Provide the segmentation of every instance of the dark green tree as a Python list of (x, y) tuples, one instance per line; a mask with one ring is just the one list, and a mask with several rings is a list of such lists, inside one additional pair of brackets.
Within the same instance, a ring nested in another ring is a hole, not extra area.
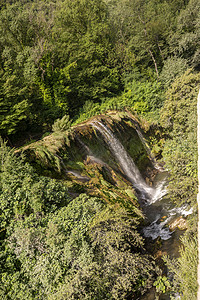
[(197, 169), (196, 165), (197, 159), (197, 150), (196, 135), (197, 121), (196, 112), (197, 98), (200, 81), (199, 73), (194, 75), (189, 69), (185, 74), (175, 80), (171, 87), (167, 92), (167, 98), (161, 113), (161, 124), (166, 130), (166, 132), (169, 137), (166, 141), (164, 148), (163, 155), (171, 174), (171, 178), (169, 186), (170, 197), (177, 203), (183, 203), (190, 202), (193, 206), (196, 201), (197, 183)]
[(185, 8), (180, 11), (180, 14), (177, 19), (177, 25), (175, 28), (174, 33), (170, 38), (170, 47), (172, 52), (181, 57), (187, 59), (190, 65), (198, 70), (200, 66), (199, 63), (199, 39), (200, 33), (199, 26), (200, 20), (199, 16), (200, 8), (200, 4), (198, 0), (190, 0)]
[[(114, 207), (107, 208), (96, 198), (90, 198), (85, 195), (81, 195), (65, 207), (59, 209), (55, 212), (44, 216), (45, 217), (31, 215), (23, 220), (18, 220), (12, 228), (9, 238), (9, 247), (14, 253), (16, 258), (20, 263), (20, 278), (12, 277), (7, 273), (3, 277), (4, 291), (7, 287), (7, 296), (15, 295), (15, 298), (28, 299), (33, 299), (36, 297), (54, 299), (123, 299), (129, 295), (136, 296), (150, 287), (152, 283), (154, 271), (154, 265), (151, 258), (141, 252), (143, 248), (143, 242), (141, 237), (136, 230), (136, 222), (123, 208), (116, 211)], [(2, 291), (2, 296), (5, 295)]]
[(120, 87), (119, 74), (117, 67), (111, 58), (114, 46), (111, 37), (111, 29), (108, 20), (108, 12), (105, 3), (102, 1), (92, 1), (88, 0), (74, 1), (72, 2), (67, 0), (59, 5), (56, 20), (55, 32), (58, 45), (59, 57), (61, 64), (65, 65), (76, 64), (75, 67), (70, 69), (70, 90), (68, 95), (70, 111), (76, 110), (76, 109), (84, 104), (86, 100), (91, 100), (95, 102), (99, 102), (104, 98), (112, 95), (118, 92)]

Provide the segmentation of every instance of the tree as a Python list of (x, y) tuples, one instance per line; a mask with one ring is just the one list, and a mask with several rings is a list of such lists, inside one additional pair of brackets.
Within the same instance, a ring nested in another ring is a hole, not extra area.
[[(167, 58), (170, 51), (169, 46), (169, 39), (176, 23), (176, 17), (180, 8), (185, 7), (185, 1), (182, 0), (178, 1), (142, 1), (123, 0), (119, 1), (107, 1), (110, 8), (111, 14), (114, 24), (118, 30), (118, 42), (126, 47), (126, 51), (123, 51), (122, 55), (131, 65), (132, 69), (138, 67), (141, 73), (149, 77), (148, 71), (149, 67), (153, 69), (158, 77), (163, 64), (163, 60)], [(127, 69), (128, 73), (132, 71)], [(120, 47), (124, 50), (123, 46)]]
[(200, 91), (199, 91), (197, 103), (197, 124), (197, 134), (198, 152), (198, 192), (197, 196), (198, 214), (198, 255), (197, 276), (198, 290), (197, 295), (199, 299), (200, 295), (200, 143), (199, 145), (200, 141)]
[(171, 87), (167, 92), (167, 98), (162, 111), (161, 123), (166, 130), (168, 138), (164, 146), (163, 155), (170, 173), (169, 191), (168, 196), (173, 200), (176, 205), (186, 204), (192, 206), (194, 211), (193, 218), (193, 227), (187, 231), (185, 235), (182, 239), (184, 249), (182, 248), (180, 252), (180, 257), (173, 263), (169, 262), (170, 269), (175, 273), (173, 282), (175, 286), (175, 290), (179, 290), (182, 295), (183, 299), (196, 299), (197, 286), (196, 283), (197, 257), (197, 253), (196, 226), (197, 222), (196, 217), (196, 197), (198, 184), (197, 175), (197, 137), (196, 133), (197, 123), (197, 96), (200, 80), (199, 73), (193, 73), (189, 69), (185, 74), (175, 80)]
[(185, 73), (189, 67), (187, 60), (179, 57), (168, 57), (164, 62), (164, 63), (160, 77), (161, 82), (163, 83), (166, 88), (169, 88), (178, 76), (179, 77)]
[(2, 264), (0, 283), (0, 294), (2, 298), (31, 299), (38, 297), (42, 299), (78, 299), (83, 298), (92, 299), (96, 297), (100, 299), (123, 299), (128, 295), (136, 296), (150, 287), (155, 273), (153, 260), (144, 251), (142, 238), (137, 231), (139, 220), (129, 214), (125, 210), (114, 206), (108, 208), (97, 198), (91, 198), (86, 195), (82, 195), (69, 202), (67, 189), (60, 185), (57, 181), (45, 178), (39, 178), (33, 173), (33, 169), (21, 159), (14, 156), (3, 143), (1, 149), (1, 210), (1, 217), (3, 217), (4, 235), (0, 252)]
[(183, 246), (180, 247), (179, 251), (180, 255), (179, 258), (170, 260), (169, 258), (165, 257), (164, 259), (167, 263), (169, 270), (170, 274), (173, 278), (173, 283), (171, 289), (172, 296), (177, 293), (181, 294), (181, 299), (185, 300), (189, 299), (194, 300), (198, 299), (197, 296), (197, 266), (198, 260), (197, 241), (196, 232), (194, 233), (189, 232), (184, 235), (181, 239)]
[(33, 55), (38, 32), (41, 32), (39, 24), (36, 23), (35, 16), (33, 9), (28, 9), (24, 3), (17, 2), (17, 3), (8, 6), (0, 12), (0, 32), (1, 36), (0, 43), (1, 44), (0, 57), (1, 78), (0, 82), (1, 90), (1, 97), (0, 106), (2, 112), (0, 122), (0, 131), (2, 135), (12, 134), (18, 131), (27, 129), (28, 125), (35, 119), (35, 111), (41, 111), (41, 97), (36, 84), (38, 73), (37, 66), (34, 64)]
[(68, 189), (55, 180), (44, 177), (40, 177), (36, 174), (31, 166), (26, 162), (24, 157), (17, 158), (14, 150), (10, 150), (1, 140), (0, 154), (1, 162), (0, 168), (1, 172), (0, 179), (0, 188), (1, 192), (0, 199), (0, 208), (1, 230), (5, 231), (9, 224), (30, 214), (36, 215), (48, 211), (54, 211), (58, 205), (58, 207), (64, 205), (70, 201), (70, 198), (68, 194)]
[(179, 56), (188, 60), (189, 64), (197, 70), (199, 70), (199, 35), (200, 37), (199, 24), (200, 21), (199, 16), (200, 8), (200, 4), (198, 0), (190, 0), (185, 8), (181, 10), (177, 20), (177, 25), (175, 29), (174, 33), (169, 40), (172, 53), (176, 53)]
[(111, 96), (119, 91), (120, 86), (120, 78), (117, 68), (110, 58), (111, 53), (113, 53), (113, 47), (108, 19), (108, 14), (106, 6), (103, 1), (92, 1), (88, 0), (74, 1), (73, 2), (66, 0), (58, 7), (55, 30), (57, 35), (57, 41), (60, 61), (62, 65), (67, 64), (76, 63), (76, 67), (70, 70), (70, 80), (71, 80), (69, 96), (70, 101), (69, 103), (70, 111), (75, 111), (88, 100), (91, 100), (95, 102), (100, 102), (100, 100), (108, 96)]
[(0, 17), (0, 95), (0, 109), (2, 113), (0, 120), (0, 131), (4, 136), (14, 134), (18, 131), (31, 130), (35, 126), (51, 126), (54, 120), (66, 114), (73, 116), (87, 100), (98, 102), (119, 92), (122, 85), (120, 81), (120, 73), (114, 59), (114, 43), (108, 19), (108, 11), (104, 2), (87, 0), (75, 1), (30, 1), (26, 0), (8, 4), (1, 10)]
[(197, 170), (196, 166), (197, 156), (196, 131), (197, 120), (196, 117), (196, 95), (198, 90), (199, 80), (199, 74), (193, 74), (189, 69), (184, 75), (176, 79), (167, 93), (167, 98), (161, 113), (161, 123), (169, 137), (164, 145), (163, 156), (170, 171), (171, 177), (169, 187), (169, 192), (172, 198), (177, 204), (180, 200), (180, 203), (190, 202), (193, 206), (196, 201), (195, 196), (197, 189)]

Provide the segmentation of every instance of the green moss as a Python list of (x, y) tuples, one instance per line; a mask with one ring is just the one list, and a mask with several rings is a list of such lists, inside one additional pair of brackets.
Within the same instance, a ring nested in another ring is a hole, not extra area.
[[(150, 160), (142, 143), (136, 131), (135, 126), (139, 126), (139, 121), (135, 118), (133, 114), (125, 112), (110, 112), (106, 115), (97, 116), (88, 121), (73, 128), (70, 137), (70, 146), (67, 146), (59, 148), (59, 156), (64, 164), (61, 175), (58, 175), (62, 177), (69, 189), (70, 193), (75, 194), (85, 192), (89, 195), (98, 197), (108, 203), (117, 203), (135, 214), (139, 214), (141, 217), (141, 212), (139, 212), (137, 199), (132, 188), (132, 184), (127, 180), (113, 154), (104, 140), (101, 134), (91, 126), (91, 120), (100, 120), (109, 128), (122, 144), (133, 160), (141, 171), (145, 170), (150, 164)], [(90, 180), (86, 182), (72, 176), (66, 175), (66, 170), (76, 170), (80, 172), (82, 176), (87, 176)], [(56, 142), (51, 137), (47, 137), (43, 142), (48, 141), (48, 145), (51, 149), (51, 140), (54, 144)], [(53, 177), (57, 176), (53, 170), (43, 168), (49, 175)], [(98, 160), (93, 159), (92, 156), (97, 159)]]
[(85, 167), (83, 163), (84, 162), (78, 161), (73, 161), (71, 160), (66, 163), (66, 168), (77, 170), (84, 170), (84, 166)]
[(129, 197), (135, 200), (136, 198), (135, 193), (134, 195), (133, 190), (129, 189), (125, 190), (125, 191)]
[(101, 180), (101, 184), (104, 186), (108, 187), (109, 186), (108, 182), (102, 179)]

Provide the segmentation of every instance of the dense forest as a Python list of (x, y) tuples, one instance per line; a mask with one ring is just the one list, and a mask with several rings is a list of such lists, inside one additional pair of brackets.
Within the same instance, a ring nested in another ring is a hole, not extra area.
[[(148, 292), (154, 290), (156, 299), (162, 299), (162, 293), (170, 299), (196, 300), (197, 286), (196, 280), (197, 268), (197, 158), (196, 115), (197, 97), (200, 86), (200, 0), (15, 0), (1, 0), (0, 9), (0, 205), (0, 298), (5, 300), (58, 299), (145, 299)], [(105, 124), (109, 130), (104, 138), (112, 137), (110, 130), (119, 138), (135, 162), (145, 180), (151, 182), (155, 171), (150, 164), (154, 160), (169, 172), (167, 194), (163, 197), (168, 197), (175, 207), (185, 206), (193, 211), (187, 218), (187, 229), (181, 234), (178, 258), (164, 255), (158, 260), (155, 254), (163, 242), (159, 239), (150, 242), (143, 235), (142, 228), (145, 224), (145, 215), (138, 201), (137, 189), (132, 187), (130, 178), (123, 175), (123, 170), (112, 158), (105, 145), (100, 139), (100, 132)], [(69, 174), (69, 169), (79, 171), (79, 180)], [(145, 144), (136, 136), (140, 127), (145, 139)], [(91, 162), (94, 153), (102, 159)], [(99, 119), (103, 124), (99, 130)]]

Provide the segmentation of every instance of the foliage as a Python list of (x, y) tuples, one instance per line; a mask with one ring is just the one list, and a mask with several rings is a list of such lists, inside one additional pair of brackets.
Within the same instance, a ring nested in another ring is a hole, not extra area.
[(110, 57), (114, 48), (111, 37), (106, 6), (102, 1), (72, 1), (63, 1), (18, 1), (3, 8), (0, 13), (0, 28), (1, 40), (0, 57), (1, 61), (0, 68), (1, 79), (0, 84), (0, 108), (2, 112), (0, 123), (0, 133), (5, 135), (29, 129), (33, 123), (45, 126), (49, 123), (51, 125), (58, 117), (68, 113), (72, 115), (88, 100), (99, 102), (104, 96), (116, 94), (121, 86), (119, 73), (115, 64)]
[(178, 292), (181, 294), (181, 299), (185, 300), (188, 299), (195, 300), (197, 296), (197, 265), (198, 261), (197, 240), (196, 236), (190, 233), (185, 235), (181, 240), (182, 240), (183, 245), (180, 249), (180, 258), (171, 260), (167, 257), (164, 259), (168, 266), (169, 270), (174, 278), (173, 283), (171, 290), (172, 295)]
[(134, 81), (127, 85), (125, 92), (123, 95), (127, 102), (127, 106), (131, 106), (134, 110), (140, 114), (144, 114), (150, 111), (154, 111), (161, 108), (163, 104), (163, 97), (161, 84), (155, 81), (156, 82), (144, 82)]
[(171, 287), (170, 286), (169, 280), (168, 280), (166, 276), (158, 276), (156, 281), (155, 281), (153, 285), (156, 287), (156, 292), (160, 294), (161, 293), (166, 293), (167, 288)]
[(101, 104), (95, 104), (91, 101), (87, 101), (84, 106), (80, 109), (80, 113), (78, 118), (74, 124), (82, 122), (91, 117), (99, 114), (104, 113), (109, 110), (120, 110), (129, 109), (134, 111), (140, 115), (147, 117), (153, 112), (158, 114), (160, 109), (163, 105), (164, 99), (164, 91), (160, 82), (154, 81), (155, 82), (133, 80), (127, 83), (123, 93), (117, 97), (109, 98), (105, 99)]
[(52, 131), (55, 132), (63, 132), (69, 130), (71, 125), (71, 121), (69, 119), (69, 115), (64, 115), (62, 119), (57, 119), (52, 126)]
[(177, 203), (190, 203), (194, 205), (196, 201), (197, 181), (197, 170), (196, 166), (197, 158), (197, 151), (196, 134), (197, 120), (196, 113), (197, 97), (199, 86), (199, 74), (194, 74), (188, 70), (184, 75), (179, 78), (173, 83), (171, 88), (167, 91), (167, 98), (161, 114), (161, 123), (169, 136), (165, 143), (163, 151), (163, 156), (171, 175), (169, 189), (170, 197)]
[(117, 29), (119, 38), (117, 42), (122, 49), (122, 57), (124, 58), (125, 72), (131, 73), (132, 69), (139, 68), (140, 72), (149, 79), (150, 75), (154, 77), (152, 70), (159, 76), (159, 72), (162, 67), (163, 60), (167, 58), (170, 50), (169, 45), (169, 38), (173, 32), (176, 22), (177, 11), (185, 7), (186, 1), (181, 0), (177, 1), (157, 1), (153, 0), (149, 1), (140, 1), (122, 0), (120, 1), (106, 1), (110, 8), (113, 25)]
[(170, 57), (172, 58), (168, 58), (164, 63), (164, 67), (163, 65), (162, 71), (160, 75), (160, 79), (162, 83), (167, 87), (165, 88), (169, 88), (176, 78), (181, 76), (182, 75), (187, 71), (188, 67), (187, 60), (179, 57)]
[[(197, 178), (197, 138), (196, 134), (197, 122), (196, 108), (197, 102), (197, 98), (200, 81), (199, 73), (195, 74), (188, 70), (181, 77), (177, 78), (168, 90), (165, 104), (161, 113), (161, 122), (168, 137), (164, 145), (163, 153), (163, 157), (170, 172), (170, 180), (168, 190), (168, 196), (173, 200), (175, 204), (179, 206), (183, 203), (189, 204), (196, 210)], [(179, 292), (181, 295), (181, 299), (196, 299), (197, 286), (196, 282), (197, 274), (197, 249), (196, 230), (193, 229), (192, 232), (188, 231), (182, 239), (183, 246), (180, 250), (180, 257), (173, 261), (167, 260), (168, 267), (174, 275), (173, 284), (173, 293)]]
[[(3, 115), (1, 116), (0, 131), (2, 135), (11, 134), (17, 131), (23, 131), (27, 129), (30, 123), (34, 121), (36, 112), (41, 120), (42, 100), (37, 85), (37, 79), (40, 75), (39, 66), (40, 57), (43, 55), (42, 50), (42, 40), (44, 39), (45, 31), (43, 25), (48, 25), (45, 19), (41, 16), (45, 23), (43, 23), (36, 19), (36, 11), (34, 10), (35, 4), (31, 8), (27, 7), (28, 3), (22, 3), (18, 2), (6, 6), (0, 13), (0, 25), (1, 41), (0, 39), (1, 48), (0, 52), (1, 62), (0, 66), (1, 78), (0, 84), (1, 88), (1, 97), (0, 106), (3, 111)], [(38, 10), (42, 15), (41, 7), (38, 6)], [(38, 118), (37, 122), (41, 122)]]
[[(126, 214), (124, 210), (115, 212), (111, 209), (104, 210), (103, 206), (96, 198), (89, 198), (85, 195), (81, 195), (70, 203), (67, 207), (63, 207), (52, 214), (37, 218), (31, 215), (23, 220), (18, 220), (14, 226), (7, 242), (9, 247), (21, 265), (18, 278), (12, 278), (7, 271), (1, 279), (5, 285), (1, 292), (2, 297), (13, 295), (17, 298), (26, 299), (33, 299), (37, 295), (41, 299), (78, 299), (83, 298), (92, 299), (98, 295), (98, 299), (123, 299), (129, 293), (134, 294), (147, 289), (151, 284), (154, 265), (149, 260), (148, 256), (138, 252), (134, 253), (129, 252), (132, 244), (135, 249), (140, 249), (142, 245), (142, 239), (136, 231), (131, 219)], [(105, 217), (99, 222), (93, 218), (100, 214)], [(88, 227), (92, 220), (92, 224)]]
[(190, 0), (185, 8), (180, 11), (180, 14), (177, 19), (177, 25), (176, 29), (173, 34), (170, 38), (170, 45), (173, 53), (175, 53), (182, 58), (187, 59), (191, 66), (198, 70), (199, 70), (199, 33), (200, 35), (199, 26), (200, 21), (199, 16), (200, 8), (200, 4), (198, 0)]
[[(162, 150), (162, 156), (171, 175), (168, 195), (176, 204), (187, 203), (194, 207), (196, 201), (197, 185), (196, 102), (199, 83), (200, 53), (200, 4), (198, 0), (76, 0), (72, 1), (68, 0), (2, 0), (0, 6), (0, 134), (12, 144), (15, 136), (18, 142), (19, 134), (28, 135), (36, 130), (53, 130), (52, 134), (26, 148), (31, 154), (31, 159), (49, 174), (54, 169), (60, 171), (65, 168), (66, 160), (70, 166), (68, 150), (71, 124), (76, 124), (96, 115), (101, 114), (111, 109), (120, 110), (129, 109), (154, 122), (159, 120), (164, 134), (158, 148)], [(104, 206), (98, 198), (92, 198), (82, 195), (71, 202), (67, 188), (60, 182), (36, 174), (34, 170), (26, 161), (23, 155), (17, 158), (19, 151), (10, 150), (1, 140), (0, 155), (0, 253), (1, 279), (0, 298), (5, 299), (96, 299), (113, 299), (138, 298), (153, 282), (153, 260), (145, 254), (142, 239), (137, 231), (136, 213), (132, 220), (127, 211)], [(182, 295), (183, 299), (192, 299), (196, 293), (195, 278), (196, 240), (193, 235), (182, 240), (185, 247), (171, 269), (175, 274), (173, 283)], [(110, 199), (114, 202), (126, 201), (128, 193), (108, 184), (106, 189), (97, 193), (103, 199)], [(168, 280), (161, 276), (154, 282), (158, 292), (168, 289)], [(104, 179), (96, 172), (96, 190), (101, 188)]]
[(54, 180), (43, 177), (39, 177), (28, 163), (26, 163), (24, 157), (17, 158), (13, 150), (9, 150), (3, 142), (1, 142), (0, 153), (1, 168), (0, 183), (0, 188), (1, 192), (0, 199), (0, 206), (1, 230), (5, 230), (10, 223), (16, 219), (20, 219), (31, 214), (36, 215), (42, 211), (54, 211), (57, 206), (63, 205), (69, 202), (69, 197), (67, 188), (66, 188)]
[(0, 207), (1, 211), (1, 242), (0, 253), (1, 261), (0, 284), (0, 298), (5, 299), (85, 299), (93, 299), (97, 297), (101, 299), (123, 299), (130, 295), (135, 298), (152, 286), (154, 274), (154, 260), (145, 252), (143, 239), (137, 230), (140, 214), (138, 209), (132, 214), (128, 213), (126, 209), (116, 205), (106, 207), (99, 198), (92, 197), (82, 194), (73, 200), (70, 199), (67, 188), (58, 181), (37, 175), (29, 164), (25, 162), (24, 157), (16, 157), (14, 150), (10, 150), (2, 141), (0, 149), (1, 173), (0, 181), (1, 195)]
[[(178, 72), (182, 72), (187, 66), (186, 61), (198, 68), (199, 24), (198, 16), (199, 6), (196, 0), (185, 1), (181, 0), (159, 1), (138, 1), (123, 0), (117, 1), (77, 0), (72, 2), (68, 0), (42, 1), (17, 0), (19, 1), (2, 1), (0, 13), (0, 116), (0, 133), (5, 137), (15, 135), (20, 132), (36, 130), (38, 127), (48, 131), (57, 118), (61, 118), (66, 114), (76, 118), (79, 111), (83, 107), (81, 114), (87, 111), (86, 106), (90, 103), (93, 107), (89, 107), (90, 115), (94, 115), (109, 108), (122, 108), (128, 104), (140, 113), (145, 113), (162, 107), (163, 97), (160, 84), (156, 84), (155, 80), (160, 78), (167, 86)], [(128, 88), (125, 81), (128, 77), (133, 79)], [(143, 99), (142, 93), (147, 94)], [(132, 92), (127, 93), (131, 88)]]
[(53, 133), (44, 137), (43, 139), (37, 142), (31, 144), (31, 145), (24, 148), (24, 152), (27, 157), (31, 157), (32, 160), (36, 160), (36, 162), (44, 168), (49, 168), (57, 170), (60, 174), (63, 167), (65, 170), (65, 166), (62, 158), (61, 157), (61, 152), (65, 151), (64, 157), (66, 161), (68, 158), (67, 148), (70, 144), (69, 138), (71, 131), (71, 122), (68, 115), (64, 115), (62, 119), (57, 119), (52, 126)]

